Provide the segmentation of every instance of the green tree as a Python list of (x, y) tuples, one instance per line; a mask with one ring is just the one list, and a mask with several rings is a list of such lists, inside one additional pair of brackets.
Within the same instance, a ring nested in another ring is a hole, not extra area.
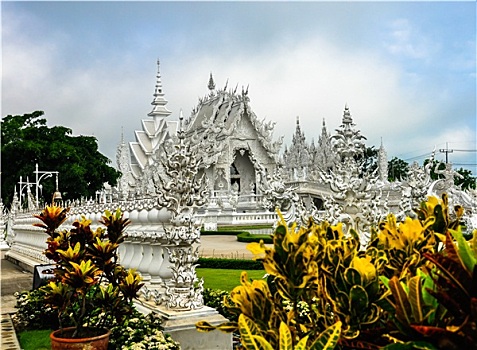
[[(473, 188), (471, 189), (476, 189), (476, 177), (472, 176), (472, 172), (470, 170), (462, 168), (455, 170), (456, 173), (461, 175), (462, 177), (457, 176), (459, 175), (454, 176), (454, 184), (457, 186), (461, 186), (462, 190)], [(435, 180), (444, 178), (444, 175), (435, 172), (437, 165), (437, 170), (444, 170), (446, 166), (444, 162), (440, 162), (436, 160), (433, 160), (433, 164), (431, 168), (431, 179)], [(430, 159), (426, 159), (424, 162), (424, 166), (430, 162)]]
[[(94, 197), (96, 191), (103, 188), (105, 182), (112, 186), (116, 185), (120, 173), (108, 164), (112, 162), (105, 156), (99, 152), (97, 138), (90, 136), (72, 136), (72, 129), (62, 126), (47, 127), (43, 111), (36, 111), (29, 114), (2, 117), (1, 130), (2, 143), (1, 147), (2, 177), (1, 189), (3, 203), (8, 206), (11, 202), (13, 197), (13, 193), (21, 175), (24, 182), (29, 176), (29, 182), (35, 182), (35, 164), (38, 163), (40, 171), (58, 171), (59, 189), (64, 199), (77, 199), (82, 197)], [(41, 180), (42, 190), (39, 197), (39, 202), (50, 202), (56, 186), (54, 176)], [(35, 185), (31, 191), (35, 193)]]
[(354, 157), (356, 161), (360, 164), (360, 175), (369, 174), (375, 171), (378, 167), (378, 155), (379, 151), (372, 146), (370, 147), (366, 147), (362, 155), (357, 155)]
[(430, 176), (432, 180), (435, 180), (440, 179), (445, 177), (441, 174), (437, 174), (435, 171), (437, 166), (437, 170), (444, 170), (445, 168), (445, 163), (443, 163), (434, 159), (425, 159), (423, 165), (424, 166), (428, 165), (432, 160), (432, 165), (430, 168)]
[(388, 163), (388, 180), (392, 182), (396, 181), (400, 181), (404, 179), (407, 175), (407, 173), (409, 169), (409, 164), (403, 160), (396, 157), (393, 157)]
[(476, 189), (476, 185), (477, 177), (472, 176), (472, 172), (470, 170), (462, 168), (457, 169), (456, 172), (460, 174), (463, 178), (455, 177), (454, 181), (455, 185), (460, 186), (463, 190), (470, 189)]

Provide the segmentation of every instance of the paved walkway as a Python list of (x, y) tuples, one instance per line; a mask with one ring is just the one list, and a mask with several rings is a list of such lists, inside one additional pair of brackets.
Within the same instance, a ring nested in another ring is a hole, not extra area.
[(1, 334), (0, 349), (5, 350), (20, 350), (20, 348), (11, 319), (11, 314), (15, 313), (17, 309), (15, 308), (16, 300), (14, 293), (18, 291), (30, 290), (32, 286), (33, 276), (31, 273), (24, 271), (20, 268), (12, 263), (2, 258), (0, 261), (1, 269), (0, 281), (1, 285), (1, 300), (0, 304), (1, 318)]
[(202, 257), (228, 258), (239, 259), (253, 259), (253, 254), (245, 248), (248, 243), (238, 242), (235, 235), (205, 235), (201, 237), (201, 244), (199, 248), (199, 255)]

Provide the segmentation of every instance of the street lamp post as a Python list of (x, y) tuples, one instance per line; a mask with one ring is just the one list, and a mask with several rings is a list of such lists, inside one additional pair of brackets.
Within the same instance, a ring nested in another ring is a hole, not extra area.
[[(35, 185), (35, 183), (32, 183), (28, 181), (28, 177), (27, 176), (27, 180), (25, 183), (22, 179), (22, 176), (20, 176), (20, 181), (18, 182), (19, 186), (19, 205), (21, 209), (22, 207), (22, 193), (26, 186), (27, 188), (27, 185), (29, 190), (30, 186)], [(27, 194), (29, 192), (28, 190)]]
[[(58, 189), (58, 176), (59, 172), (57, 171), (39, 171), (38, 168), (38, 163), (36, 163), (35, 171), (34, 172), (36, 176), (36, 206), (38, 209), (39, 205), (39, 192), (40, 182), (43, 178), (47, 178), (52, 176), (53, 175), (57, 176), (56, 177), (56, 189), (54, 194), (53, 197), (54, 200), (61, 200), (61, 194)], [(39, 174), (43, 174), (40, 177)]]

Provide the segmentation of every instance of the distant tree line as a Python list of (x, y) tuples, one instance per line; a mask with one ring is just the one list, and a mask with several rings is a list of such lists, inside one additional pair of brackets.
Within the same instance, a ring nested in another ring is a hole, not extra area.
[[(1, 119), (1, 162), (2, 166), (1, 181), (1, 193), (3, 204), (8, 207), (12, 202), (14, 191), (19, 191), (18, 183), (21, 175), (23, 181), (35, 182), (35, 166), (37, 162), (39, 171), (58, 171), (59, 190), (63, 198), (73, 200), (83, 197), (87, 198), (95, 196), (96, 191), (101, 190), (106, 182), (115, 187), (120, 174), (116, 169), (109, 165), (111, 161), (105, 156), (99, 152), (97, 139), (92, 136), (72, 136), (72, 129), (62, 126), (48, 127), (43, 111), (36, 111), (30, 114), (18, 115), (7, 115)], [(39, 203), (50, 203), (56, 186), (54, 177), (44, 177), (41, 182), (42, 187), (39, 196)], [(33, 185), (30, 190), (35, 193), (36, 189)]]
[[(407, 178), (409, 169), (409, 164), (405, 161), (394, 156), (388, 163), (388, 181), (392, 182), (405, 180)], [(361, 171), (364, 173), (369, 173), (375, 171), (378, 167), (378, 155), (379, 151), (372, 146), (366, 148), (364, 153), (355, 159), (361, 162)], [(461, 187), (463, 190), (476, 188), (476, 178), (470, 170), (462, 168), (454, 169), (455, 172), (461, 175), (461, 177), (454, 177), (454, 184)], [(433, 159), (433, 163), (430, 170), (431, 172), (431, 179), (435, 180), (443, 178), (443, 174), (436, 173), (436, 171), (443, 170), (446, 164)], [(423, 164), (425, 166), (432, 160), (426, 159)]]

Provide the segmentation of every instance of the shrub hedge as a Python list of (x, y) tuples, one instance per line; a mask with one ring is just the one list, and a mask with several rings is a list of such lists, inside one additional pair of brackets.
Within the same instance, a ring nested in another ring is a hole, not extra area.
[(219, 230), (215, 231), (202, 231), (201, 229), (201, 235), (228, 235), (226, 236), (233, 235), (238, 235), (243, 233), (247, 233), (249, 232), (241, 231), (236, 231), (238, 230), (232, 231), (234, 230), (226, 231)]
[(199, 264), (198, 268), (228, 269), (247, 270), (263, 270), (263, 265), (261, 261), (251, 260), (230, 259), (222, 258), (199, 258), (197, 263)]
[(240, 242), (247, 242), (245, 243), (254, 242), (260, 242), (262, 239), (264, 243), (273, 244), (273, 239), (271, 235), (267, 234), (251, 234), (248, 232), (243, 232), (237, 235), (237, 240)]

